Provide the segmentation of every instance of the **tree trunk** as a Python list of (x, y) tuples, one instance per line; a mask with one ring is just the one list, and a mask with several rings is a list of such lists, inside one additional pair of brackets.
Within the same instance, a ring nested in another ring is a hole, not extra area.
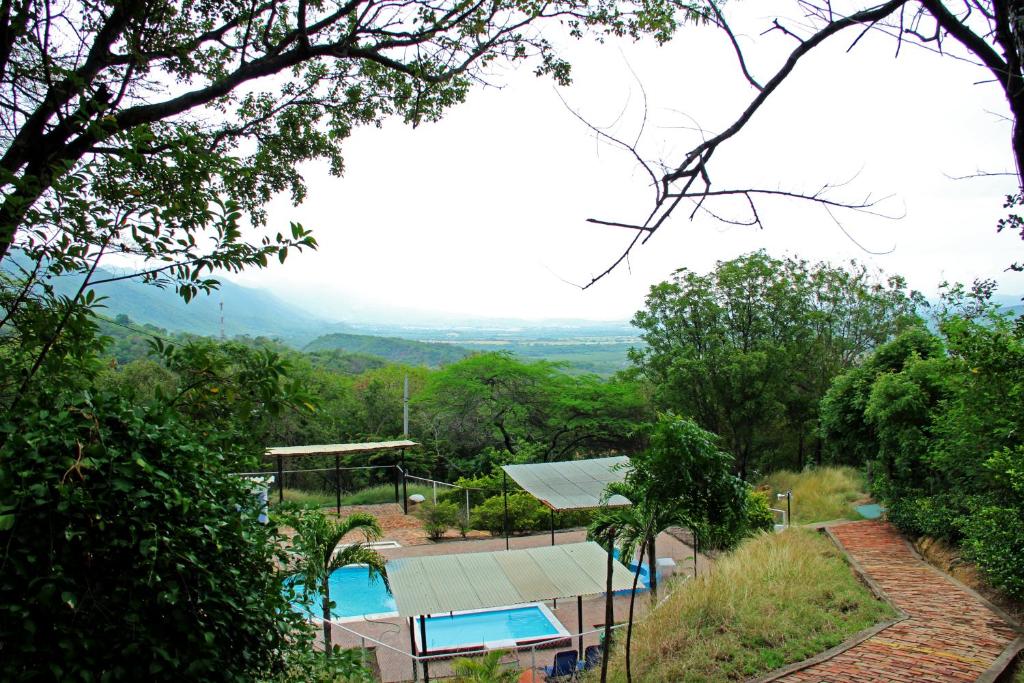
[(330, 657), (332, 648), (332, 636), (330, 619), (331, 617), (330, 608), (329, 585), (325, 580), (322, 606), (323, 612), (323, 630), (325, 650), (325, 656)]
[(615, 533), (613, 532), (609, 534), (607, 554), (606, 577), (605, 612), (604, 637), (600, 682), (607, 683), (608, 664), (610, 656), (611, 642), (611, 628), (614, 617), (613, 604), (612, 583), (614, 556), (613, 558)]
[[(656, 605), (658, 587), (656, 569), (656, 534), (650, 534), (647, 539), (647, 550), (650, 587), (652, 598)], [(638, 569), (641, 564), (638, 560)], [(643, 547), (640, 552), (643, 554)]]
[[(640, 556), (637, 560), (637, 566), (634, 575), (630, 601), (627, 629), (626, 646), (626, 667), (627, 683), (632, 683), (631, 662), (631, 643), (633, 630), (634, 616), (634, 608), (638, 581), (643, 563), (644, 556), (644, 552), (646, 544), (642, 544), (640, 551)], [(654, 553), (650, 552), (648, 556), (653, 557)]]

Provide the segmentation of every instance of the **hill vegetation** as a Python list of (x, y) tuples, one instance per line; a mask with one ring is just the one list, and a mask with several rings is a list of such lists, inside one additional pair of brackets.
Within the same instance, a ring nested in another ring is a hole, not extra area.
[(469, 350), (448, 344), (423, 342), (396, 338), (338, 333), (318, 337), (302, 348), (307, 352), (342, 351), (347, 353), (368, 355), (386, 359), (391, 362), (412, 365), (425, 365), (429, 367), (437, 367), (457, 361), (469, 355)]

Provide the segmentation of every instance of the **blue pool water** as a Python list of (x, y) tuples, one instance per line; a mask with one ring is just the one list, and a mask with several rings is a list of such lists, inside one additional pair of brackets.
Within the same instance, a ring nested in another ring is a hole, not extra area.
[[(645, 564), (641, 567), (639, 579), (637, 586), (637, 591), (649, 590), (650, 586), (650, 579), (649, 568), (645, 560)], [(620, 550), (616, 547), (613, 552), (614, 559), (618, 560), (620, 556)], [(627, 565), (633, 574), (636, 570), (636, 563), (631, 563)], [(630, 594), (630, 590), (617, 591), (615, 595)]]
[[(331, 599), (335, 604), (331, 614), (336, 618), (360, 617), (364, 615), (394, 613), (397, 608), (393, 598), (380, 578), (371, 578), (365, 566), (351, 565), (334, 570), (331, 575), (329, 585)], [(301, 603), (305, 592), (301, 583), (296, 582), (295, 586), (297, 595), (293, 601), (293, 607), (299, 612), (308, 616), (323, 617), (319, 598), (315, 599), (311, 615), (309, 609)]]
[[(557, 627), (539, 607), (533, 605), (521, 607), (462, 614), (429, 616), (426, 621), (427, 650), (441, 650), (478, 645), (494, 641), (511, 640), (521, 641), (558, 635), (560, 631)], [(417, 636), (420, 632), (418, 617), (416, 622)]]

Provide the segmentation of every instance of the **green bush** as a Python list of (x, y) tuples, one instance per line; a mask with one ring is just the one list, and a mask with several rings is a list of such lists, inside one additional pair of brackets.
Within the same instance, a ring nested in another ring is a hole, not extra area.
[(712, 524), (699, 533), (700, 537), (699, 541), (702, 548), (708, 549), (723, 550), (733, 548), (745, 537), (764, 531), (770, 531), (774, 529), (774, 517), (771, 511), (768, 497), (766, 493), (748, 488), (742, 514), (742, 518), (738, 520), (728, 520), (722, 523)]
[(917, 496), (893, 500), (889, 504), (886, 513), (888, 520), (909, 536), (927, 536), (943, 540), (950, 543), (959, 543), (964, 535), (963, 529), (964, 521), (990, 500), (982, 496), (965, 496), (953, 494), (941, 494), (932, 496)]
[(966, 556), (980, 567), (992, 585), (1017, 599), (1024, 599), (1024, 513), (1020, 509), (996, 506), (985, 506), (964, 521), (966, 536), (962, 545)]
[[(510, 533), (516, 533), (539, 530), (549, 526), (549, 514), (547, 509), (533, 497), (526, 493), (517, 492), (508, 494), (508, 510)], [(504, 531), (505, 509), (503, 496), (499, 495), (487, 499), (473, 510), (471, 518), (473, 527), (487, 531), (494, 535), (502, 535)]]
[(458, 525), (461, 511), (455, 503), (441, 501), (434, 503), (427, 501), (419, 505), (415, 513), (424, 523), (424, 528), (431, 540), (438, 540), (444, 536), (448, 529)]
[(774, 517), (767, 492), (751, 490), (747, 497), (745, 512), (747, 529), (747, 533), (755, 533), (761, 531), (772, 531), (774, 527)]
[(128, 681), (177, 678), (184, 680), (250, 680), (279, 672), (295, 638), (308, 634), (284, 597), (277, 573), (276, 529), (259, 523), (250, 483), (229, 473), (235, 467), (220, 450), (206, 448), (172, 410), (141, 406), (102, 392), (66, 400), (55, 394), (24, 409), (15, 428), (10, 419), (0, 421), (0, 545), (5, 551), (0, 579), (0, 646), (5, 680), (31, 679)]

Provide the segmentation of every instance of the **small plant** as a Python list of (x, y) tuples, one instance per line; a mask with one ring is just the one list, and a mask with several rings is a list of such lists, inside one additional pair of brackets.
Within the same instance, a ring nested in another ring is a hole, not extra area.
[(454, 659), (452, 666), (456, 683), (512, 683), (518, 680), (520, 675), (519, 669), (515, 667), (503, 668), (501, 661), (506, 652), (498, 650), (493, 650), (480, 657)]
[(448, 529), (460, 524), (461, 517), (458, 506), (450, 502), (423, 502), (415, 513), (424, 523), (424, 527), (430, 539), (437, 541), (443, 537)]

